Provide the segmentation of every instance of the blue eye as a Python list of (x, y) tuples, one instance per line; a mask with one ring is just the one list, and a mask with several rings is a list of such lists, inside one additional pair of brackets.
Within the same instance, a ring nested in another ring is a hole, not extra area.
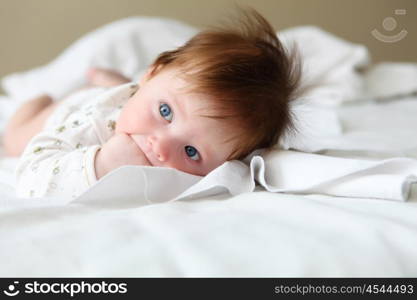
[(173, 114), (169, 105), (164, 103), (162, 104), (160, 104), (159, 109), (160, 114), (162, 117), (168, 121), (171, 121), (173, 118)]
[(193, 160), (198, 160), (200, 157), (197, 150), (194, 147), (190, 146), (185, 146), (185, 151), (187, 155), (188, 156)]

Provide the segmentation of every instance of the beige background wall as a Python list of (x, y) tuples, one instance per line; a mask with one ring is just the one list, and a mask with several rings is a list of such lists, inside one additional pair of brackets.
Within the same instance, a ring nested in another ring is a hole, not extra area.
[[(213, 23), (226, 11), (233, 9), (233, 3), (249, 5), (255, 8), (267, 18), (277, 30), (303, 24), (314, 24), (353, 42), (362, 43), (369, 47), (374, 61), (417, 61), (417, 0), (275, 0), (249, 0), (245, 1), (209, 0), (200, 1), (184, 0), (18, 0), (0, 0), (0, 77), (12, 72), (25, 70), (48, 62), (74, 41), (85, 33), (101, 25), (123, 17), (139, 15), (165, 16), (179, 19), (199, 27)], [(393, 35), (404, 29), (408, 31), (408, 35), (403, 39), (395, 43), (384, 43), (374, 38), (371, 34), (372, 29), (378, 29), (381, 33)], [(397, 22), (397, 27), (391, 31), (385, 30), (381, 21), (388, 17), (393, 17)], [(395, 15), (395, 9), (406, 9), (406, 15)]]

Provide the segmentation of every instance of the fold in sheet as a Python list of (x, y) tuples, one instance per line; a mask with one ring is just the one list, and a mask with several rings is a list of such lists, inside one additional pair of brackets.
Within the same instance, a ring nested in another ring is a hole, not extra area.
[(412, 183), (417, 182), (417, 160), (408, 158), (394, 158), (382, 160), (364, 160), (340, 158), (292, 151), (276, 150), (262, 153), (258, 151), (248, 160), (248, 164), (238, 161), (228, 161), (204, 177), (188, 174), (174, 169), (144, 166), (124, 166), (109, 173), (88, 190), (76, 199), (61, 197), (57, 198), (27, 199), (8, 201), (4, 198), (0, 203), (2, 207), (15, 206), (35, 206), (76, 204), (94, 206), (119, 207), (136, 207), (178, 200), (202, 198), (224, 193), (235, 195), (254, 191), (257, 184), (268, 191), (276, 193), (305, 194), (321, 194), (333, 196), (357, 198), (369, 198), (405, 201), (409, 198)]
[[(192, 198), (198, 196), (202, 191), (221, 187), (227, 190), (232, 194), (253, 191), (255, 187), (255, 181), (268, 191), (275, 192), (297, 194), (323, 194), (344, 197), (385, 199), (389, 200), (404, 201), (408, 200), (412, 183), (417, 182), (417, 160), (406, 158), (394, 158), (377, 161), (339, 158), (293, 151), (276, 151), (268, 151), (261, 155), (254, 155), (251, 159), (247, 171), (241, 170), (238, 176), (236, 170), (237, 166), (244, 168), (239, 162), (231, 162), (222, 166), (221, 175), (210, 178), (211, 173), (206, 177), (204, 182), (200, 182), (180, 195), (175, 199)], [(240, 184), (239, 189), (230, 188)]]
[(417, 160), (408, 158), (393, 158), (380, 161), (339, 158), (315, 154), (304, 153), (293, 151), (272, 151), (262, 157), (258, 156), (253, 157), (250, 164), (250, 168), (254, 178), (267, 190), (271, 192), (322, 194), (345, 197), (385, 199), (401, 201), (406, 201), (410, 193), (411, 184), (417, 181)]
[[(344, 197), (385, 199), (399, 201), (406, 201), (410, 193), (411, 184), (417, 181), (417, 160), (406, 158), (394, 158), (377, 161), (339, 158), (293, 151), (280, 151), (276, 150), (254, 155), (249, 159), (249, 165), (239, 161), (233, 161), (227, 162), (204, 177), (195, 176), (172, 169), (164, 168), (131, 166), (119, 168), (106, 176), (89, 190), (72, 202), (74, 203), (103, 204), (122, 206), (138, 206), (177, 200), (193, 199), (210, 196), (226, 192), (235, 195), (254, 191), (257, 183), (268, 191), (273, 192), (297, 194), (321, 194)], [(125, 203), (116, 203), (121, 200)]]

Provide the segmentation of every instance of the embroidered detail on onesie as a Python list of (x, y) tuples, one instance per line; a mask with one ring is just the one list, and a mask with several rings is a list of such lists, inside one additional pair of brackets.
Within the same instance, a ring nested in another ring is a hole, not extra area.
[(39, 147), (36, 147), (33, 151), (34, 154), (40, 154), (44, 149), (44, 147), (43, 147), (37, 146)]
[(114, 131), (116, 127), (116, 122), (113, 120), (109, 120), (107, 124), (107, 127), (112, 131)]
[(63, 133), (61, 132), (65, 131), (66, 127), (63, 125), (61, 126), (56, 129), (57, 133)]
[(77, 143), (76, 148), (76, 149), (80, 149), (82, 146), (82, 144), (81, 143)]
[(131, 84), (129, 87), (131, 90), (129, 98), (131, 97), (137, 92), (138, 88), (138, 84), (134, 83), (135, 84)]
[(59, 173), (60, 172), (60, 168), (59, 167), (55, 167), (53, 170), (53, 174), (55, 175)]
[(77, 120), (75, 121), (73, 121), (72, 126), (74, 128), (78, 127), (81, 123)]

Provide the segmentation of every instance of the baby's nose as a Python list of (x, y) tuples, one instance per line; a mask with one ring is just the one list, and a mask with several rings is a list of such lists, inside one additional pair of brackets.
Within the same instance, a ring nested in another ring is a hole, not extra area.
[(162, 162), (167, 161), (169, 152), (169, 147), (166, 142), (164, 142), (162, 138), (157, 138), (154, 136), (149, 136), (148, 139), (148, 143), (153, 152), (158, 160)]

